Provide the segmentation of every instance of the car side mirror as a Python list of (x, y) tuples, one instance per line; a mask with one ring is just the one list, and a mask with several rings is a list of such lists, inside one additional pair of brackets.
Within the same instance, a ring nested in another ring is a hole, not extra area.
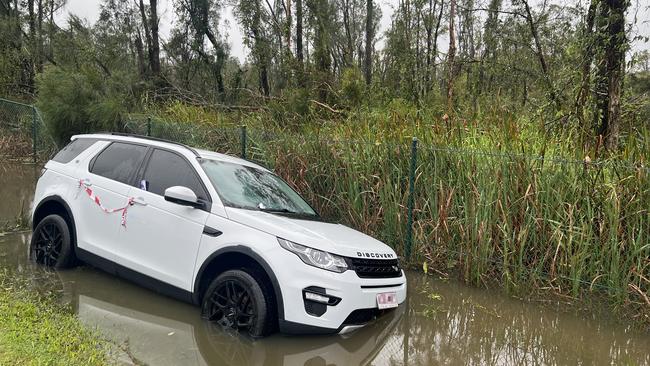
[(195, 193), (189, 188), (182, 186), (173, 186), (165, 189), (164, 196), (165, 200), (174, 203), (181, 205), (199, 208), (203, 207), (203, 203), (199, 201)]

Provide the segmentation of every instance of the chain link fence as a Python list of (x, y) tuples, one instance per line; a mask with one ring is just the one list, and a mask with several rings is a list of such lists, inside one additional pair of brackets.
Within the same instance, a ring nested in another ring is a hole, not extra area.
[(20, 158), (30, 157), (35, 163), (39, 156), (43, 156), (50, 157), (56, 150), (56, 145), (51, 137), (46, 131), (46, 127), (38, 109), (34, 106), (0, 98), (0, 153), (9, 157)]

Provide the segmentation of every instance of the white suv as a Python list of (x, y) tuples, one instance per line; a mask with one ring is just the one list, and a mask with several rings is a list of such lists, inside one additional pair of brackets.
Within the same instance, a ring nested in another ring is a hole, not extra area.
[(245, 160), (158, 139), (120, 134), (75, 135), (69, 144), (47, 163), (37, 184), (32, 211), (33, 229), (30, 254), (38, 263), (57, 268), (71, 267), (79, 260), (163, 293), (201, 306), (203, 317), (227, 327), (234, 328), (254, 336), (264, 336), (279, 328), (281, 332), (299, 334), (345, 333), (362, 326), (386, 310), (397, 306), (405, 300), (407, 283), (394, 251), (383, 243), (348, 227), (323, 220), (303, 198), (271, 171)]

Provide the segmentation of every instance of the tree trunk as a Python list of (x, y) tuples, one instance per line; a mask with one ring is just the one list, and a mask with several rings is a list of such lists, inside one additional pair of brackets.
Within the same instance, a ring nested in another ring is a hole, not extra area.
[(598, 0), (591, 0), (588, 10), (582, 37), (583, 37), (582, 56), (582, 67), (581, 84), (576, 97), (575, 107), (576, 115), (581, 126), (584, 125), (584, 108), (586, 103), (586, 99), (589, 91), (589, 87), (591, 76), (591, 65), (593, 61), (594, 53), (594, 40), (592, 34), (595, 20), (596, 10)]
[(608, 44), (607, 40), (608, 36), (607, 28), (608, 26), (609, 10), (605, 0), (598, 0), (598, 4), (596, 33), (595, 48), (598, 52), (598, 57), (596, 63), (596, 75), (594, 89), (595, 94), (594, 96), (596, 109), (594, 115), (594, 120), (593, 125), (598, 135), (602, 137), (606, 135), (608, 128), (608, 107), (609, 103), (608, 90), (608, 67), (605, 51)]
[(607, 30), (609, 37), (609, 41), (606, 50), (606, 55), (608, 74), (608, 126), (605, 136), (605, 145), (608, 150), (615, 150), (618, 145), (618, 141), (621, 118), (621, 93), (624, 73), (623, 71), (627, 41), (625, 29), (625, 12), (629, 4), (628, 0), (605, 0), (609, 9), (609, 21)]
[(436, 69), (437, 71), (437, 67), (435, 64), (435, 58), (437, 57), (438, 49), (438, 39), (442, 18), (444, 7), (444, 0), (441, 0), (440, 7), (437, 19), (434, 33), (433, 38), (433, 46), (432, 50), (433, 58), (433, 64), (431, 72), (432, 74), (432, 80), (435, 84), (435, 80), (437, 75)]
[[(489, 5), (487, 19), (484, 28), (484, 41), (485, 47), (480, 59), (478, 89), (477, 94), (482, 94), (484, 90), (491, 90), (491, 84), (485, 85), (485, 79), (486, 69), (485, 64), (487, 59), (489, 65), (495, 59), (497, 45), (496, 42), (496, 38), (499, 19), (499, 12), (502, 4), (502, 0), (491, 0)], [(490, 81), (492, 77), (488, 77), (488, 81)]]
[(160, 52), (159, 43), (159, 31), (157, 9), (157, 0), (150, 0), (150, 16), (151, 40), (150, 63), (152, 73), (154, 77), (159, 77), (161, 69), (159, 56)]
[(365, 29), (366, 33), (365, 46), (365, 80), (367, 85), (370, 85), (372, 80), (372, 65), (373, 37), (374, 39), (373, 30), (373, 24), (374, 6), (372, 0), (366, 0), (366, 22)]
[(50, 0), (49, 11), (49, 16), (48, 39), (48, 55), (50, 60), (54, 59), (54, 53), (53, 40), (54, 36), (55, 26), (53, 18), (54, 10), (54, 0)]
[(44, 53), (43, 44), (43, 33), (42, 29), (44, 8), (43, 10), (43, 0), (38, 0), (38, 7), (37, 30), (37, 44), (36, 53), (37, 51), (36, 58), (36, 69), (39, 73), (43, 71), (43, 57)]
[(141, 35), (139, 29), (136, 34), (135, 41), (135, 45), (137, 57), (138, 68), (140, 76), (144, 78), (146, 75), (146, 66), (144, 53), (144, 49)]
[(286, 24), (285, 33), (285, 41), (288, 54), (289, 58), (290, 57), (292, 56), (291, 51), (292, 47), (291, 46), (292, 22), (292, 17), (291, 0), (286, 0), (285, 11), (285, 15), (286, 19), (285, 20)]
[[(150, 30), (148, 24), (148, 19), (146, 13), (145, 6), (143, 0), (139, 0), (139, 8), (143, 27), (145, 36), (145, 42), (148, 54), (149, 66), (153, 65), (152, 64), (152, 42)], [(146, 69), (145, 75), (148, 75), (150, 69)]]
[(447, 112), (448, 116), (451, 116), (453, 108), (453, 95), (455, 72), (455, 58), (456, 46), (455, 23), (456, 0), (451, 0), (450, 3), (449, 34), (449, 45), (447, 65), (448, 78), (447, 79)]
[(296, 54), (299, 64), (299, 66), (302, 70), (304, 60), (303, 51), (303, 0), (296, 0)]
[(34, 92), (34, 68), (36, 57), (36, 51), (37, 47), (36, 42), (36, 16), (34, 8), (34, 0), (28, 0), (27, 4), (28, 6), (28, 16), (29, 38), (29, 47), (30, 53), (29, 58), (24, 60), (24, 65), (27, 79), (26, 82), (28, 89), (29, 94)]

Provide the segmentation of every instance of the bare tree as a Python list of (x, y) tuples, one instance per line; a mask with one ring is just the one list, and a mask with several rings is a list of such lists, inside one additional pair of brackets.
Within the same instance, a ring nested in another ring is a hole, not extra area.
[(561, 110), (561, 102), (557, 93), (549, 71), (549, 69), (541, 42), (537, 27), (537, 23), (534, 19), (529, 5), (527, 0), (519, 0), (523, 4), (525, 12), (525, 17), (535, 44), (537, 58), (538, 58), (543, 75), (544, 80), (547, 85), (549, 96), (554, 105), (557, 111)]

